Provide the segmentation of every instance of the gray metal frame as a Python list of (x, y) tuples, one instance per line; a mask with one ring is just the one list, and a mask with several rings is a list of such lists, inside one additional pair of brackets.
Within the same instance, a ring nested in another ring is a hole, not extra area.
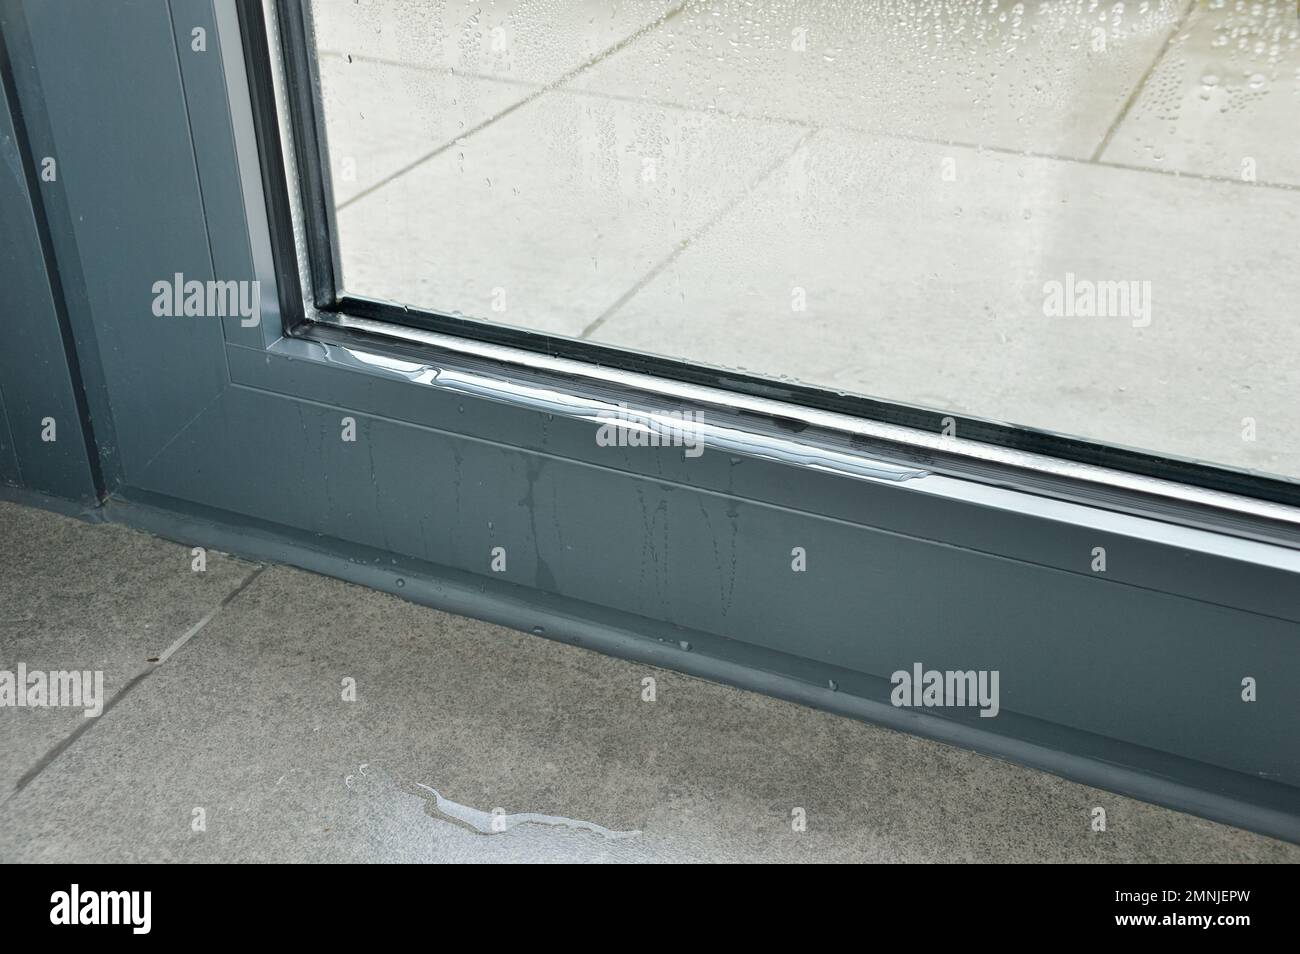
[(34, 493), (65, 498), (85, 504), (95, 503), (102, 489), (98, 452), (95, 448), (70, 329), (62, 285), (53, 266), (53, 251), (45, 203), (33, 200), (33, 192), (57, 184), (58, 166), (51, 167), (53, 182), (41, 176), (46, 153), (35, 159), (14, 91), (12, 64), (0, 43), (0, 144), (5, 176), (0, 182), (0, 284), (10, 305), (4, 326), (10, 345), (0, 349), (0, 483), (24, 487)]
[[(659, 382), (586, 374), (583, 369), (345, 319), (284, 333), (265, 202), (247, 99), (238, 95), (244, 71), (232, 4), (207, 0), (108, 4), (0, 1), (0, 21), (34, 155), (59, 154), (60, 188), (40, 194), (105, 475), (108, 517), (183, 540), (306, 567), (438, 606), (952, 742), (1099, 786), (1300, 842), (1300, 551), (1295, 550), (1295, 511), (1283, 505), (1128, 483), (1129, 475), (1064, 473), (905, 440), (852, 421), (808, 420), (791, 405), (756, 408), (704, 389), (674, 393)], [(263, 280), (263, 325), (151, 316), (151, 283), (179, 271), (188, 277)], [(900, 709), (889, 704), (889, 674), (918, 662), (935, 669), (998, 669), (1003, 712), (985, 720), (972, 710)], [(688, 403), (710, 424), (705, 453), (690, 459), (678, 448), (598, 448), (594, 438), (600, 413), (622, 403), (649, 422)], [(807, 549), (808, 572), (791, 572), (791, 548)], [(356, 418), (357, 442), (340, 441), (341, 417)], [(1259, 680), (1258, 702), (1241, 701), (1243, 677)], [(493, 546), (508, 550), (507, 572), (489, 568)], [(208, 31), (207, 52), (190, 51), (192, 29)], [(1107, 572), (1092, 571), (1093, 548), (1107, 549)]]

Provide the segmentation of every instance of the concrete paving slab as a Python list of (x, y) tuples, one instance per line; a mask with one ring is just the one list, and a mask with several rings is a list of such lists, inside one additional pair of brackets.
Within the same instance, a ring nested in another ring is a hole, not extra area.
[(338, 212), (344, 288), (350, 292), (537, 330), (575, 336), (619, 301), (660, 261), (790, 154), (802, 131), (794, 127), (550, 91)]
[(1247, 4), (1199, 0), (1191, 17), (1162, 58), (1101, 157), (1105, 161), (1239, 180), (1300, 186), (1300, 17), (1295, 0), (1260, 0)]
[[(1285, 319), (1300, 298), (1300, 274), (1294, 267), (1294, 237), (1300, 233), (1300, 193), (898, 140), (822, 130), (732, 213), (681, 253), (592, 333), (592, 340), (836, 389), (1283, 475), (1300, 476), (1300, 452), (1291, 436), (1300, 431), (1300, 328)], [(1124, 282), (1132, 294), (1128, 313), (1047, 317), (1049, 282), (1060, 292), (1098, 282)]]
[[(215, 551), (206, 552), (206, 571), (195, 572), (191, 549), (114, 525), (89, 523), (0, 501), (0, 669), (15, 674), (20, 663), (31, 673), (64, 670), (103, 672), (103, 703), (120, 692), (137, 676), (156, 667), (151, 662), (215, 608), (248, 576), (254, 566)], [(0, 797), (5, 797), (62, 740), (86, 727), (85, 709), (77, 707), (0, 707)]]
[[(390, 596), (285, 568), (262, 574), (201, 633), (0, 809), (0, 861), (690, 861), (1005, 860), (1208, 861), (1300, 860), (1300, 848), (1098, 791), (943, 745), (409, 604)], [(1107, 831), (1090, 830), (1094, 807), (1106, 808)], [(644, 701), (645, 678), (655, 679), (654, 701)]]

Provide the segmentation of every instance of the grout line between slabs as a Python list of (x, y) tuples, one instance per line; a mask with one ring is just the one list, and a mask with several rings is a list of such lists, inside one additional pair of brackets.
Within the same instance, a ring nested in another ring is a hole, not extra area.
[(1151, 62), (1132, 89), (1121, 110), (1112, 122), (1090, 158), (1091, 162), (1101, 164), (1101, 157), (1109, 147), (1115, 135), (1126, 119), (1158, 66), (1166, 57), (1179, 34), (1186, 25), (1195, 4), (1195, 0), (1187, 0), (1185, 7)]
[(164, 663), (177, 651), (211, 622), (216, 615), (237, 597), (266, 569), (266, 565), (260, 565), (248, 574), (237, 587), (224, 597), (222, 601), (185, 632), (157, 657), (157, 665)]
[(340, 211), (446, 151), (459, 140), (470, 137), (572, 79), (578, 75), (624, 49), (641, 37), (661, 27), (680, 13), (687, 4), (683, 1), (663, 15), (626, 36), (588, 60), (569, 70), (554, 80), (537, 88), (526, 96), (478, 124), (471, 129), (414, 160), (336, 206), (336, 211)]
[(719, 222), (733, 211), (759, 186), (793, 158), (819, 130), (809, 128), (796, 141), (792, 149), (780, 155), (751, 182), (723, 205), (719, 210), (684, 240), (680, 242), (658, 263), (654, 266), (588, 325), (583, 330), (578, 336), (579, 340), (587, 339), (643, 288), (678, 259), (680, 255), (700, 239)]
[(75, 729), (49, 749), (17, 782), (13, 789), (0, 804), (1, 805), (22, 791), (64, 752), (95, 726), (123, 699), (187, 642), (201, 631), (223, 609), (242, 593), (268, 566), (264, 564), (256, 567), (210, 611), (176, 640), (158, 657), (158, 661), (133, 677), (107, 701), (97, 717), (85, 720)]

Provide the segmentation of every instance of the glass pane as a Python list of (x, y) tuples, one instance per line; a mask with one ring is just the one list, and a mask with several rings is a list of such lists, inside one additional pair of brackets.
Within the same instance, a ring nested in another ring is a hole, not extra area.
[(1295, 0), (1147, 0), (1143, 2), (899, 0), (820, 2), (346, 2), (318, 0), (313, 7), (345, 292), (865, 395), (1275, 474), (1300, 474), (1300, 37)]

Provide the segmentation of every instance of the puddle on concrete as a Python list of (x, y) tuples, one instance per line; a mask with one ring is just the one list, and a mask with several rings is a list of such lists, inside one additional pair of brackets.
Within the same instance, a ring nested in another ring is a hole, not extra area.
[(484, 810), (450, 800), (430, 785), (398, 779), (374, 764), (363, 764), (344, 777), (344, 786), (364, 801), (356, 806), (358, 813), (337, 819), (335, 837), (363, 838), (369, 860), (405, 862), (497, 862), (641, 863), (693, 858), (697, 855), (681, 846), (670, 845), (639, 830), (618, 831), (585, 820), (536, 812), (507, 813), (502, 810)]
[(447, 818), (487, 835), (503, 834), (518, 826), (533, 824), (590, 832), (609, 839), (620, 839), (636, 837), (642, 833), (638, 830), (615, 831), (591, 822), (532, 812), (508, 814), (499, 809), (488, 812), (459, 803), (447, 798), (431, 787), (417, 782), (416, 787), (434, 798), (437, 811)]

